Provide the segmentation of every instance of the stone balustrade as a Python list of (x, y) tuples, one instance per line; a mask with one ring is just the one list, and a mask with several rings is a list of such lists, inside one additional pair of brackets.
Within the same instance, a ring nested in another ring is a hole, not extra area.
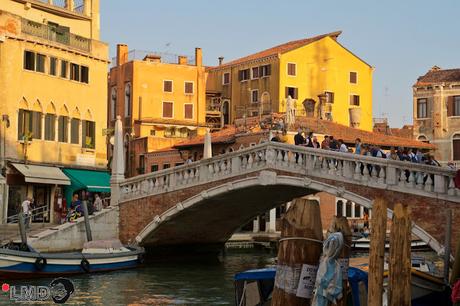
[(450, 169), (408, 162), (397, 161), (381, 158), (303, 147), (280, 143), (267, 142), (252, 147), (202, 160), (193, 163), (172, 168), (127, 179), (119, 185), (122, 202), (157, 194), (178, 190), (209, 182), (250, 174), (252, 172), (267, 169), (273, 169), (312, 179), (319, 178), (371, 187), (375, 188), (392, 190), (404, 193), (408, 193), (460, 203), (460, 190), (455, 188), (454, 180), (455, 172)]

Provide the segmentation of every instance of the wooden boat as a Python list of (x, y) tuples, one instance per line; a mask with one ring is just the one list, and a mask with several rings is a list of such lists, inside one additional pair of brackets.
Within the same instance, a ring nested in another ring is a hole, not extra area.
[(28, 245), (17, 243), (13, 243), (0, 248), (0, 277), (8, 279), (19, 278), (28, 278), (51, 277), (73, 274), (78, 274), (117, 270), (121, 269), (134, 268), (143, 262), (144, 249), (139, 247), (123, 246), (119, 240), (109, 240), (107, 241), (93, 241), (85, 243), (84, 248), (81, 252), (65, 253), (41, 253), (36, 251)]

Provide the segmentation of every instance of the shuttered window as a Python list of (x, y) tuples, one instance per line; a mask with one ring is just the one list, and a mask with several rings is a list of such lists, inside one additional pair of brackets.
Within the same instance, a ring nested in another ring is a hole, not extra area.
[(163, 118), (173, 118), (173, 102), (163, 102)]
[(72, 118), (71, 121), (71, 143), (74, 144), (79, 144), (79, 134), (80, 120), (78, 119)]
[(89, 68), (85, 66), (80, 66), (81, 71), (80, 72), (80, 81), (83, 83), (89, 83)]
[(46, 56), (42, 54), (37, 54), (36, 57), (36, 71), (44, 73), (45, 71), (45, 64)]
[(18, 115), (18, 140), (24, 140), (24, 138), (32, 133), (32, 112), (27, 110), (21, 109), (20, 108)]
[(298, 99), (298, 88), (292, 87), (286, 87), (285, 90), (285, 96), (287, 99), (290, 95), (292, 99)]
[(326, 102), (329, 103), (334, 103), (334, 92), (325, 92), (326, 96)]
[(447, 100), (447, 116), (460, 116), (460, 96), (449, 96)]
[(230, 83), (230, 73), (224, 73), (223, 76), (223, 85), (231, 84)]
[(268, 65), (260, 66), (259, 69), (259, 75), (262, 79), (262, 77), (266, 77), (271, 75), (271, 66), (270, 64)]
[(240, 70), (239, 73), (239, 81), (245, 81), (250, 79), (250, 70), (248, 69), (243, 69), (245, 70)]
[(57, 62), (58, 62), (57, 58), (54, 57), (50, 57), (50, 63), (49, 74), (55, 76), (57, 75)]
[(296, 64), (294, 63), (288, 63), (287, 66), (287, 72), (289, 76), (296, 76)]
[(185, 82), (184, 85), (185, 89), (184, 87), (185, 94), (193, 94), (194, 92), (194, 88), (193, 88), (194, 83), (192, 82)]
[(350, 95), (350, 105), (357, 106), (361, 105), (360, 104), (360, 96), (358, 95)]
[(33, 52), (28, 51), (24, 51), (24, 69), (34, 71), (35, 69), (35, 53)]
[(425, 98), (419, 98), (421, 99), (417, 99), (417, 118), (427, 118), (427, 99)]
[(173, 92), (173, 81), (167, 80), (162, 81), (164, 82), (163, 89), (164, 92)]
[(95, 136), (96, 126), (95, 122), (91, 121), (87, 121), (85, 119), (82, 123), (82, 147), (85, 148), (94, 149), (95, 147)]
[(455, 134), (453, 137), (452, 143), (453, 155), (453, 160), (458, 161), (460, 161), (460, 134)]
[(72, 63), (71, 62), (70, 69), (70, 79), (76, 81), (80, 81), (80, 66), (76, 64)]
[(357, 84), (357, 80), (358, 76), (357, 77), (357, 72), (350, 72), (349, 79), (350, 83), (355, 84)]
[(252, 77), (250, 78), (255, 79), (259, 78), (259, 67), (254, 67), (251, 69), (252, 73)]
[(45, 117), (45, 140), (52, 141), (56, 140), (55, 139), (55, 129), (56, 119), (56, 115), (52, 114), (46, 114)]
[(58, 119), (58, 141), (60, 142), (67, 143), (68, 141), (68, 117), (66, 116), (60, 116)]
[(251, 95), (251, 102), (254, 103), (258, 102), (259, 100), (259, 91), (257, 90), (252, 90)]
[(193, 104), (186, 104), (185, 103), (184, 108), (185, 119), (193, 119)]
[(61, 62), (61, 66), (60, 77), (64, 78), (68, 78), (68, 61), (66, 61), (62, 60)]

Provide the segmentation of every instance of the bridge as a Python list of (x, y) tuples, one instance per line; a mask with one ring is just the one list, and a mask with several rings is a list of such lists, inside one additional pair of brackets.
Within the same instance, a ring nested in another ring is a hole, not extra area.
[(441, 251), (446, 223), (444, 211), (449, 208), (453, 211), (452, 241), (457, 241), (460, 233), (460, 190), (455, 188), (454, 180), (455, 172), (449, 169), (419, 164), (297, 146), (272, 142), (266, 142), (259, 145), (181, 166), (122, 180), (112, 186), (112, 200), (119, 208), (119, 237), (124, 243), (136, 241), (147, 247), (206, 246), (215, 247), (222, 246), (236, 230), (259, 214), (299, 197), (321, 192), (326, 192), (352, 201), (367, 208), (372, 208), (373, 198), (383, 197), (389, 201), (388, 217), (392, 216), (393, 205), (399, 202), (412, 208), (413, 233), (429, 244), (434, 250)]

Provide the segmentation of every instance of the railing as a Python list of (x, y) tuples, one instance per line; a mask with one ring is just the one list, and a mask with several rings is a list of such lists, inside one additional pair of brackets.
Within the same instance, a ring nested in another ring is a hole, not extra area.
[(120, 184), (121, 201), (133, 199), (155, 194), (167, 192), (229, 177), (242, 175), (255, 171), (265, 169), (274, 169), (301, 174), (310, 177), (317, 177), (383, 189), (388, 189), (405, 193), (419, 194), (424, 196), (447, 199), (456, 202), (460, 202), (460, 190), (456, 188), (454, 183), (455, 171), (445, 168), (413, 163), (325, 150), (309, 148), (272, 142), (267, 142), (253, 147), (180, 166), (131, 178)]
[[(45, 221), (45, 217), (49, 216), (48, 215), (48, 207), (46, 206), (43, 206), (36, 208), (29, 211), (31, 219), (31, 221), (35, 221), (38, 216), (42, 216), (42, 220), (43, 224)], [(19, 214), (18, 214), (8, 217), (4, 220), (6, 222), (4, 223), (11, 224), (18, 223), (19, 219)]]
[(72, 47), (78, 49), (88, 52), (90, 51), (91, 44), (91, 40), (65, 31), (57, 31), (56, 28), (49, 25), (36, 22), (22, 18), (22, 33), (30, 35), (52, 41)]
[(63, 9), (66, 9), (79, 14), (84, 14), (85, 12), (85, 0), (36, 0), (39, 2), (53, 6)]

